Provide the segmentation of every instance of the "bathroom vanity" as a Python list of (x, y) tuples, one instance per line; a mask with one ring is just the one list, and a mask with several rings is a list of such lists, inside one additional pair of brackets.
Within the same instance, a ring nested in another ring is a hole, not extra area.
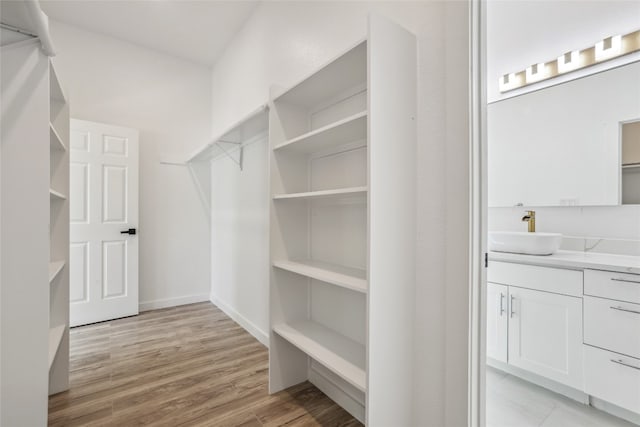
[(567, 251), (559, 251), (551, 256), (539, 256), (491, 252), (487, 277), (487, 364), (582, 402), (587, 403), (636, 423), (640, 422), (640, 257)]

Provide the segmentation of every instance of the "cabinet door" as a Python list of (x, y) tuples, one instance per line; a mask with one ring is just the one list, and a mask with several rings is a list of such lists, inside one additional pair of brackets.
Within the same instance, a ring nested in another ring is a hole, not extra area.
[(507, 313), (508, 299), (508, 286), (491, 283), (487, 283), (487, 357), (506, 363), (507, 361), (507, 335), (508, 317)]
[(509, 296), (508, 359), (510, 364), (575, 388), (581, 388), (583, 375), (582, 360), (582, 299), (568, 296), (514, 287), (509, 287)]

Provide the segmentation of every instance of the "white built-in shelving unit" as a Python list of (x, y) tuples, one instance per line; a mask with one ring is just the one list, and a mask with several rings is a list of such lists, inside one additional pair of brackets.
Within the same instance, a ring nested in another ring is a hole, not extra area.
[[(67, 150), (69, 138), (69, 108), (50, 60), (51, 44), (46, 31), (46, 17), (29, 2), (1, 2), (2, 22), (27, 30), (22, 32), (1, 28), (0, 73), (2, 100), (2, 123), (0, 127), (2, 146), (0, 192), (0, 222), (2, 245), (0, 270), (2, 295), (0, 302), (2, 345), (0, 349), (2, 388), (0, 395), (0, 425), (47, 425), (47, 395), (68, 389), (69, 379), (69, 335), (68, 326), (69, 298), (69, 159)], [(37, 31), (29, 26), (36, 17), (42, 25)], [(39, 38), (28, 35), (38, 32)]]
[(381, 18), (371, 16), (367, 38), (288, 90), (273, 90), (269, 113), (271, 190), (270, 235), (271, 272), (270, 283), (270, 392), (276, 392), (306, 380), (312, 382), (357, 418), (371, 425), (410, 425), (412, 332), (415, 272), (414, 249), (415, 245), (416, 49), (415, 37), (404, 29)]
[(49, 249), (50, 253), (49, 276), (49, 395), (69, 389), (69, 213), (69, 154), (68, 150), (70, 129), (69, 106), (51, 61), (49, 67), (49, 155), (50, 163), (49, 176), (50, 188)]

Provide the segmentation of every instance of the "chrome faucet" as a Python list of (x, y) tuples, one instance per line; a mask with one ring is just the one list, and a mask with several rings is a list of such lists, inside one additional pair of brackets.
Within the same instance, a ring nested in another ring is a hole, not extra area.
[(535, 232), (535, 211), (531, 210), (527, 211), (526, 210), (526, 215), (522, 217), (522, 221), (528, 223), (528, 232), (532, 233)]

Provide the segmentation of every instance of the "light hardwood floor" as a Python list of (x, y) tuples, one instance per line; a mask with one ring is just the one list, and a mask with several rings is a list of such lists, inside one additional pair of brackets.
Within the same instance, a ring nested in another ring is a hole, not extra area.
[(70, 374), (71, 386), (69, 391), (49, 397), (49, 426), (128, 426), (143, 425), (176, 426), (358, 426), (362, 425), (308, 382), (270, 396), (267, 390), (268, 350), (212, 304), (207, 302), (142, 313), (138, 316), (71, 329)]

